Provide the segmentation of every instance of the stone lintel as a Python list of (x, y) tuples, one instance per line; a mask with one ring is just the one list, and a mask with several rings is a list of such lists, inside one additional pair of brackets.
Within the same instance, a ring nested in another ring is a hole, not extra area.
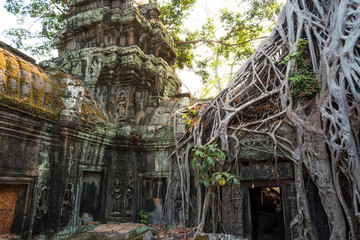
[(257, 163), (252, 163), (248, 165), (241, 164), (239, 168), (239, 173), (241, 180), (266, 180), (289, 179), (293, 179), (294, 177), (294, 170), (293, 163), (290, 161), (281, 161), (283, 162), (278, 162), (277, 169), (274, 162), (270, 163), (263, 163), (265, 162)]

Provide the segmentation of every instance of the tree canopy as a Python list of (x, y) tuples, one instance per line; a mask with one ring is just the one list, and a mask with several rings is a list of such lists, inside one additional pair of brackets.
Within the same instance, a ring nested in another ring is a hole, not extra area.
[[(66, 18), (66, 12), (68, 11), (70, 0), (40, 0), (28, 1), (26, 2), (22, 0), (6, 0), (4, 7), (7, 11), (16, 15), (19, 23), (19, 27), (6, 30), (6, 34), (16, 46), (17, 48), (25, 50), (36, 56), (51, 56), (52, 51), (55, 47), (53, 40), (55, 35), (62, 27)], [(29, 17), (33, 19), (33, 24), (27, 28), (25, 26), (25, 22)], [(37, 30), (33, 30), (33, 25), (38, 22), (41, 22), (41, 29)], [(28, 40), (35, 39), (36, 43), (33, 40), (29, 45)]]
[[(174, 38), (176, 48), (178, 55), (176, 66), (181, 69), (187, 68), (190, 69), (202, 77), (203, 83), (215, 87), (218, 94), (231, 78), (237, 68), (241, 65), (242, 61), (248, 58), (253, 52), (256, 45), (269, 31), (273, 26), (280, 10), (281, 5), (277, 0), (263, 1), (254, 0), (250, 1), (234, 1), (239, 8), (245, 10), (238, 12), (225, 8), (220, 8), (215, 16), (208, 16), (198, 28), (191, 28), (184, 26), (182, 16), (171, 15), (169, 22), (167, 9), (171, 9), (175, 5), (170, 3), (163, 5), (163, 21), (166, 26), (177, 26), (168, 28)], [(206, 88), (203, 94), (204, 96), (212, 89)], [(220, 72), (226, 72), (227, 74), (220, 74)], [(189, 14), (189, 8), (187, 8), (187, 14)], [(225, 79), (225, 83), (221, 81)]]
[[(249, 57), (253, 52), (256, 41), (264, 38), (276, 20), (281, 4), (275, 0), (255, 0), (247, 1), (239, 0), (235, 1), (243, 11), (238, 13), (230, 9), (220, 9), (215, 18), (211, 16), (204, 20), (199, 28), (189, 28), (183, 23), (193, 13), (197, 0), (163, 0), (157, 2), (161, 7), (161, 20), (173, 37), (177, 53), (177, 60), (175, 67), (182, 69), (189, 69), (200, 76), (205, 86), (203, 97), (211, 95), (212, 88), (217, 90), (213, 94), (221, 91), (230, 79), (243, 60)], [(7, 0), (4, 7), (7, 11), (16, 15), (19, 21), (19, 27), (7, 30), (6, 34), (18, 49), (23, 49), (35, 56), (51, 56), (54, 48), (53, 40), (56, 32), (60, 30), (66, 20), (66, 14), (71, 0), (36, 0), (32, 1), (14, 0)], [(40, 22), (41, 28), (37, 30), (32, 27), (25, 27), (25, 23), (29, 17), (36, 23)], [(27, 41), (35, 38), (36, 41)], [(219, 73), (226, 72), (226, 74)]]

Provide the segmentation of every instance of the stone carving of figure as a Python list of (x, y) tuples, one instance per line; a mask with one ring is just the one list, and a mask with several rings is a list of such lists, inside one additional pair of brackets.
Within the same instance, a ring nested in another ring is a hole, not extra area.
[(47, 212), (48, 207), (47, 205), (48, 201), (47, 196), (47, 188), (43, 189), (41, 195), (39, 199), (38, 207), (36, 208), (35, 217), (35, 221), (34, 225), (33, 234), (39, 234), (43, 232), (45, 228), (45, 220), (44, 216)]
[(90, 65), (89, 68), (88, 73), (92, 76), (96, 75), (97, 71), (100, 71), (98, 70), (99, 68), (99, 60), (97, 56), (93, 56), (91, 59)]
[(128, 188), (126, 194), (126, 201), (125, 205), (126, 213), (127, 215), (131, 215), (132, 202), (133, 196), (133, 188), (134, 182), (133, 177), (131, 172), (129, 175), (129, 183)]
[(61, 218), (61, 227), (63, 228), (67, 226), (69, 221), (71, 217), (72, 211), (72, 188), (71, 184), (68, 184), (65, 190), (64, 197), (62, 205)]
[(126, 213), (127, 215), (131, 215), (132, 202), (133, 194), (133, 189), (129, 188), (127, 189), (126, 198)]
[(112, 194), (113, 202), (113, 208), (112, 212), (118, 214), (122, 213), (121, 212), (121, 209), (122, 191), (120, 177), (119, 173), (117, 172), (116, 171), (114, 178), (113, 177), (111, 196)]
[(126, 119), (127, 115), (126, 110), (126, 101), (125, 96), (123, 92), (121, 92), (120, 95), (117, 100), (116, 115), (116, 121), (117, 123), (122, 121)]
[(182, 222), (184, 219), (183, 209), (182, 204), (182, 200), (178, 198), (175, 201), (175, 210), (177, 215), (176, 218), (177, 216), (177, 221)]
[(160, 71), (156, 77), (156, 81), (155, 85), (156, 91), (157, 91), (159, 95), (163, 95), (164, 89), (165, 91), (165, 86), (167, 81), (166, 78), (167, 78), (165, 70), (160, 70)]
[(42, 190), (42, 193), (40, 197), (38, 206), (36, 210), (35, 218), (40, 220), (47, 211), (47, 190), (46, 188)]

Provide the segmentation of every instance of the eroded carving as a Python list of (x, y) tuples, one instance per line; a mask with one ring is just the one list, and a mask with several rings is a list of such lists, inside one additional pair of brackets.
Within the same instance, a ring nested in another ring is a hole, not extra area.
[(116, 116), (116, 122), (117, 124), (126, 120), (127, 116), (127, 105), (124, 93), (122, 92), (121, 91), (116, 101), (116, 113), (115, 118)]
[(44, 188), (41, 192), (41, 196), (40, 194), (38, 205), (35, 212), (35, 220), (34, 225), (33, 234), (39, 234), (43, 232), (44, 232), (46, 223), (45, 214), (47, 213), (48, 207), (48, 192), (47, 188)]
[(121, 214), (122, 205), (123, 191), (121, 184), (121, 176), (118, 170), (116, 170), (113, 176), (112, 187), (111, 185), (112, 204), (112, 212), (116, 214)]
[(71, 183), (70, 185), (69, 183), (66, 187), (62, 204), (61, 215), (61, 226), (63, 229), (67, 227), (69, 223), (69, 221), (72, 215), (72, 210), (73, 206), (72, 202), (72, 198), (73, 192)]
[(126, 201), (125, 205), (126, 215), (131, 215), (132, 205), (133, 195), (134, 183), (133, 174), (131, 171), (129, 175), (129, 179), (128, 188), (126, 194)]

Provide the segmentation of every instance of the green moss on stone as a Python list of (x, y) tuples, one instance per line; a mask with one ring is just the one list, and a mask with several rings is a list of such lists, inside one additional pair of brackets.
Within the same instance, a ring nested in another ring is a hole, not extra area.
[(104, 115), (102, 113), (98, 107), (93, 103), (90, 100), (84, 99), (82, 103), (81, 109), (81, 113), (80, 117), (83, 119), (93, 121), (97, 119), (97, 120), (104, 121), (105, 119)]
[(3, 49), (0, 49), (0, 70), (5, 72), (6, 91), (0, 95), (0, 104), (16, 110), (25, 113), (38, 117), (53, 121), (58, 121), (61, 112), (65, 107), (60, 96), (64, 96), (65, 83), (61, 83), (56, 78), (53, 83), (48, 76), (41, 69), (26, 61)]
[(20, 69), (20, 73), (21, 93), (21, 98), (22, 100), (31, 104), (33, 100), (32, 82), (31, 75), (31, 71), (30, 67), (25, 61), (18, 59)]
[(0, 105), (4, 106), (11, 109), (24, 113), (31, 116), (55, 122), (59, 121), (60, 114), (58, 113), (52, 112), (46, 109), (35, 106), (21, 100), (20, 99), (11, 97), (0, 93)]
[(1, 48), (0, 50), (0, 69), (5, 71), (6, 69), (6, 61), (4, 56), (4, 52)]
[(0, 88), (2, 92), (6, 92), (7, 90), (7, 77), (5, 73), (6, 73), (6, 62), (3, 51), (2, 50), (1, 48), (0, 51), (0, 67), (1, 77), (3, 77), (2, 82), (0, 79), (0, 84), (1, 84)]
[(7, 84), (7, 94), (12, 97), (19, 98), (20, 98), (20, 84), (21, 86), (20, 79), (20, 74), (19, 65), (15, 56), (9, 53), (4, 51), (4, 54), (6, 62), (6, 66)]
[(44, 78), (44, 77), (37, 68), (32, 66), (31, 68), (31, 72), (33, 80), (32, 83), (33, 99), (32, 104), (36, 106), (42, 107), (44, 102), (45, 89)]

